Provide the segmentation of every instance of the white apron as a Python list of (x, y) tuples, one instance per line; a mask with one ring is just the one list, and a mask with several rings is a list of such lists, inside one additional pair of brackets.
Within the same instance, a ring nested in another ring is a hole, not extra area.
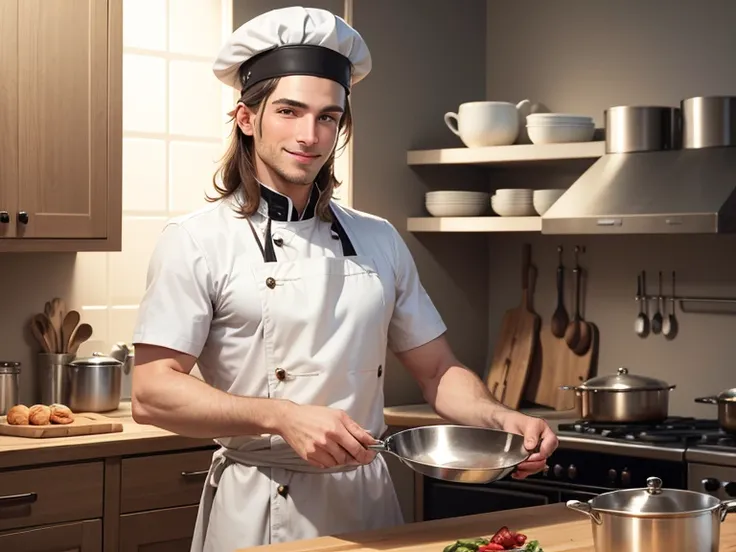
[[(387, 335), (383, 288), (372, 260), (356, 255), (354, 248), (333, 210), (333, 235), (341, 240), (344, 256), (276, 262), (268, 221), (264, 246), (253, 229), (254, 236), (264, 256), (264, 264), (253, 268), (261, 299), (269, 397), (289, 399), (295, 403), (328, 406), (346, 411), (358, 424), (378, 438), (383, 428), (383, 388)], [(404, 522), (386, 464), (380, 453), (370, 465), (317, 469), (305, 462), (278, 436), (232, 438), (214, 455), (200, 503), (191, 552), (227, 552), (258, 545), (389, 527)], [(239, 393), (237, 384), (230, 392)]]

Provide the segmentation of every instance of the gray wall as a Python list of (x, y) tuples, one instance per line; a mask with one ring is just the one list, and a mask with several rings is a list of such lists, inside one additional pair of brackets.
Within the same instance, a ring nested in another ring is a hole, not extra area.
[[(516, 101), (525, 98), (546, 104), (551, 110), (593, 115), (600, 127), (604, 108), (619, 104), (677, 104), (683, 98), (698, 95), (736, 95), (736, 3), (728, 0), (682, 0), (676, 3), (654, 0), (563, 0), (552, 2), (537, 0), (488, 0), (486, 98)], [(650, 293), (655, 292), (656, 270), (666, 271), (665, 292), (669, 292), (669, 272), (678, 270), (678, 293), (712, 296), (736, 296), (736, 264), (733, 259), (736, 236), (665, 236), (635, 237), (613, 236), (580, 238), (506, 234), (489, 237), (489, 336), (493, 344), (503, 311), (518, 299), (518, 255), (524, 238), (530, 240), (540, 273), (535, 305), (547, 320), (554, 310), (554, 274), (557, 244), (565, 245), (568, 265), (572, 260), (572, 246), (586, 244), (588, 253), (581, 259), (588, 272), (586, 316), (600, 327), (601, 339), (599, 373), (609, 373), (621, 366), (677, 384), (672, 396), (672, 412), (681, 415), (716, 416), (712, 408), (693, 404), (693, 398), (736, 386), (735, 353), (736, 315), (678, 311), (681, 332), (671, 343), (656, 335), (643, 340), (634, 335), (636, 273), (646, 268)], [(556, 187), (569, 185), (579, 171), (577, 166), (573, 170), (490, 171), (492, 186)]]

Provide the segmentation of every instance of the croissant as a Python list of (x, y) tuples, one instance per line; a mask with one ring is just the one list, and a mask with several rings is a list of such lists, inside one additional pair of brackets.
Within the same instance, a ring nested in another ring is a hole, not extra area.
[(31, 425), (48, 425), (50, 422), (50, 417), (51, 411), (50, 407), (42, 404), (38, 404), (31, 407), (29, 411), (29, 421)]
[(73, 422), (75, 418), (73, 413), (70, 408), (64, 405), (60, 404), (51, 404), (50, 407), (50, 419), (51, 423), (60, 424), (68, 424)]
[(7, 423), (11, 425), (29, 425), (29, 408), (26, 406), (21, 404), (13, 406), (8, 412), (7, 415)]

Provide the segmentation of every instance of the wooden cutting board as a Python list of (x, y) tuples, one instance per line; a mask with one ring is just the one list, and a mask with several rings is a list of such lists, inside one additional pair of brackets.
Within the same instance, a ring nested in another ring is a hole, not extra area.
[(530, 372), (524, 398), (538, 405), (551, 407), (557, 410), (570, 410), (575, 408), (575, 391), (560, 390), (560, 386), (567, 385), (576, 386), (588, 379), (597, 359), (599, 339), (599, 333), (597, 327), (589, 321), (592, 331), (591, 346), (585, 355), (576, 355), (567, 345), (564, 338), (558, 338), (553, 335), (549, 324), (544, 324), (540, 330), (535, 357)]
[(490, 366), (486, 376), (486, 385), (496, 399), (512, 409), (518, 409), (525, 389), (528, 373), (535, 351), (541, 319), (532, 309), (529, 283), (531, 256), (531, 244), (524, 244), (522, 251), (521, 285), (522, 291), (521, 303), (505, 313)]
[(77, 413), (72, 423), (64, 425), (60, 424), (52, 424), (40, 426), (34, 425), (12, 425), (7, 423), (6, 416), (0, 417), (0, 435), (34, 438), (48, 438), (122, 432), (124, 427), (121, 422), (96, 413)]

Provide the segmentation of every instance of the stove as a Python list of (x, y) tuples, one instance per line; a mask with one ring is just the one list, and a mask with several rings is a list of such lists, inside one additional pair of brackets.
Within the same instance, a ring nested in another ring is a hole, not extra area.
[(733, 437), (726, 434), (721, 430), (717, 420), (707, 420), (684, 417), (673, 417), (662, 422), (652, 423), (611, 423), (580, 421), (568, 423), (563, 423), (558, 426), (558, 432), (596, 436), (641, 443), (656, 443), (685, 445), (708, 444), (714, 444), (728, 446), (736, 446), (736, 442)]

